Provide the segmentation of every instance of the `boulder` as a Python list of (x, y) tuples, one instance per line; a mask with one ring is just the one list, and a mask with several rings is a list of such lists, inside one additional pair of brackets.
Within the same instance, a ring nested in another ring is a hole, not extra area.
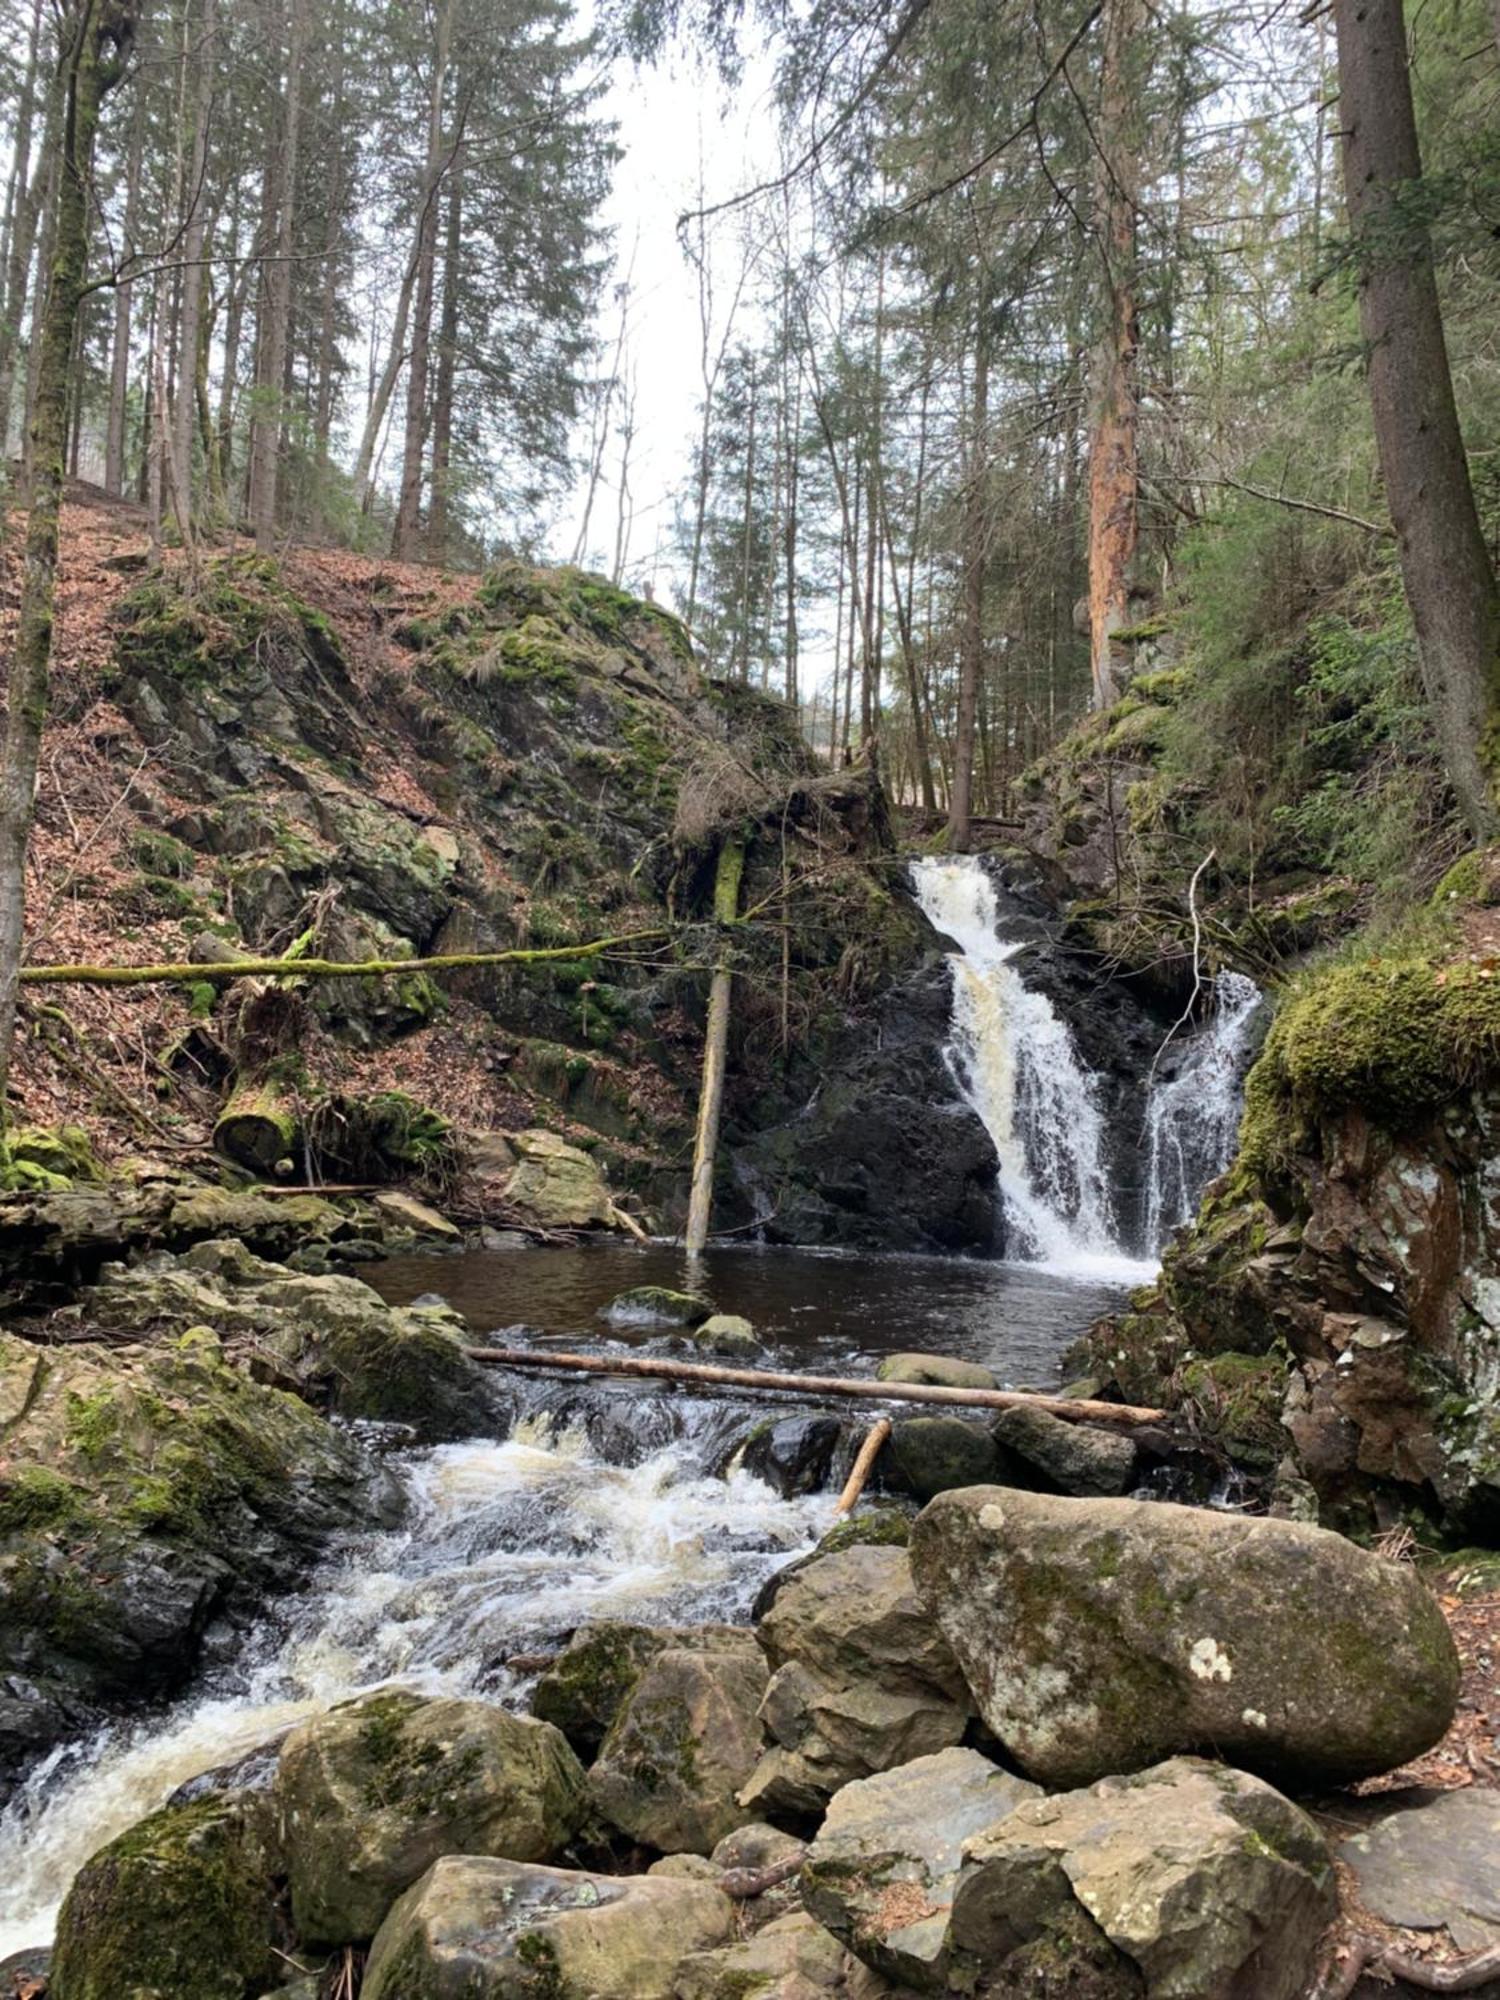
[(752, 1356), (762, 1351), (762, 1345), (750, 1320), (738, 1314), (713, 1313), (696, 1327), (693, 1334), (694, 1345), (703, 1351), (724, 1356)]
[(143, 1348), (111, 1348), (84, 1342), (42, 1347), (0, 1331), (0, 1694), (0, 1784), (57, 1741), (96, 1727), (101, 1706), (149, 1700), (178, 1688), (191, 1673), (208, 1626), (225, 1613), (258, 1609), (265, 1593), (294, 1585), (334, 1531), (394, 1524), (401, 1496), (390, 1476), (351, 1433), (333, 1429), (299, 1400), (252, 1382), (227, 1364), (219, 1340), (201, 1327)]
[(968, 1708), (931, 1692), (893, 1692), (869, 1678), (841, 1684), (796, 1661), (789, 1661), (774, 1674), (759, 1713), (772, 1742), (739, 1797), (752, 1810), (802, 1817), (820, 1813), (833, 1794), (848, 1783), (959, 1743), (969, 1720)]
[(614, 1877), (462, 1855), (441, 1858), (398, 1900), (376, 1936), (364, 1975), (360, 2000), (672, 2000), (678, 1969), (687, 1958), (726, 1941), (734, 1928), (733, 1906), (720, 1890), (705, 1882), (657, 1877)]
[(1469, 1789), (1446, 1792), (1400, 1808), (1349, 1839), (1339, 1848), (1339, 1858), (1355, 1872), (1362, 1904), (1387, 1924), (1420, 1929), (1446, 1928), (1461, 1951), (1482, 1951), (1500, 1944), (1500, 1792), (1477, 1785)]
[(845, 1430), (838, 1418), (819, 1416), (790, 1416), (756, 1430), (745, 1445), (742, 1458), (743, 1468), (769, 1485), (783, 1498), (790, 1498), (821, 1490), (828, 1483), (832, 1464)]
[(77, 1309), (88, 1324), (155, 1337), (165, 1330), (209, 1326), (231, 1349), (244, 1348), (248, 1371), (336, 1416), (403, 1423), (428, 1444), (494, 1430), (501, 1405), (487, 1369), (468, 1358), (466, 1323), (447, 1305), (392, 1307), (362, 1280), (346, 1275), (305, 1275), (256, 1257), (232, 1237), (199, 1242), (181, 1256), (159, 1255), (133, 1267), (110, 1267)]
[(863, 1543), (906, 1548), (914, 1513), (899, 1503), (879, 1503), (860, 1507), (852, 1514), (837, 1521), (821, 1538), (813, 1549), (774, 1572), (760, 1588), (752, 1608), (752, 1617), (758, 1621), (764, 1618), (782, 1589), (796, 1575), (824, 1557)]
[(386, 1220), (400, 1230), (455, 1246), (462, 1242), (461, 1229), (428, 1204), (402, 1190), (386, 1189), (378, 1192), (372, 1197), (372, 1204)]
[(748, 1633), (739, 1649), (702, 1652), (673, 1648), (661, 1651), (648, 1664), (625, 1699), (589, 1775), (590, 1796), (602, 1817), (635, 1840), (668, 1853), (708, 1854), (719, 1840), (754, 1814), (737, 1804), (737, 1793), (751, 1775), (762, 1746), (757, 1712), (768, 1681), (764, 1661)]
[(1459, 1674), (1457, 1653), (1440, 1608), (1417, 1574), (1318, 1528), (1155, 1502), (1068, 1499), (982, 1486), (942, 1495), (919, 1516), (912, 1533), (910, 1565), (921, 1599), (959, 1660), (986, 1724), (1025, 1771), (1051, 1785), (1074, 1785), (1141, 1768), (1175, 1751), (1211, 1750), (1272, 1777), (1342, 1784), (1396, 1767), (1436, 1743), (1454, 1716)]
[(372, 1936), (396, 1898), (444, 1852), (496, 1855), (523, 1862), (555, 1858), (586, 1816), (584, 1771), (557, 1730), (482, 1702), (448, 1699), (430, 1700), (392, 1689), (341, 1704), (292, 1731), (284, 1746), (272, 1790), (287, 1856), (294, 1924), (304, 1941), (328, 1945), (363, 1942)]
[(800, 1873), (806, 1910), (856, 1955), (886, 1977), (923, 1993), (944, 1992), (950, 1960), (949, 1923), (967, 1841), (1001, 1821), (1025, 1800), (1039, 1796), (1036, 1786), (1001, 1770), (973, 1749), (950, 1748), (846, 1787), (836, 1794)]
[(915, 1352), (904, 1352), (886, 1356), (877, 1367), (877, 1380), (885, 1382), (994, 1390), (999, 1388), (999, 1382), (991, 1371), (975, 1363), (952, 1357)]
[(679, 1969), (673, 2000), (819, 2000), (819, 1996), (848, 1994), (849, 1955), (826, 1929), (803, 1911), (797, 1911), (778, 1917), (751, 1937), (687, 1958)]
[(544, 1231), (616, 1226), (617, 1216), (601, 1166), (594, 1157), (546, 1130), (533, 1129), (509, 1135), (517, 1161), (503, 1187), (503, 1201), (520, 1220)]
[(990, 1482), (998, 1469), (996, 1447), (985, 1423), (943, 1415), (897, 1420), (881, 1456), (881, 1469), (889, 1485), (924, 1502), (949, 1489)]
[(1110, 1497), (1125, 1494), (1136, 1480), (1137, 1448), (1131, 1439), (1095, 1426), (1069, 1422), (1041, 1409), (1018, 1405), (1001, 1413), (991, 1431), (998, 1451), (1000, 1481), (1006, 1484), (1080, 1497)]
[(714, 1316), (711, 1302), (701, 1296), (655, 1285), (642, 1285), (620, 1292), (603, 1310), (603, 1317), (612, 1323), (626, 1325), (656, 1325), (696, 1328)]
[(1032, 1992), (1063, 1946), (1074, 1964), (1089, 1970), (1090, 1984), (1068, 1987), (1105, 2000), (1183, 2000), (1293, 2000), (1304, 1992), (1322, 1934), (1337, 1908), (1332, 1867), (1320, 1833), (1300, 1810), (1255, 1777), (1204, 1761), (1180, 1757), (1133, 1776), (1108, 1778), (1088, 1788), (1025, 1802), (998, 1824), (968, 1840), (948, 1937), (950, 1989), (969, 1993), (981, 1978), (1003, 1992)]
[(61, 1909), (48, 1989), (64, 2000), (241, 2000), (247, 1989), (259, 1991), (285, 1968), (275, 1951), (277, 1854), (271, 1815), (264, 1797), (231, 1794), (190, 1805), (166, 1808), (133, 1826), (94, 1855), (79, 1872)]
[(589, 1762), (598, 1751), (624, 1702), (649, 1662), (668, 1647), (685, 1647), (693, 1651), (744, 1650), (747, 1635), (743, 1627), (709, 1626), (685, 1628), (649, 1627), (618, 1621), (603, 1621), (580, 1628), (535, 1684), (531, 1704), (533, 1714), (559, 1728), (580, 1757)]
[(789, 1576), (757, 1628), (760, 1642), (773, 1669), (795, 1660), (839, 1685), (869, 1679), (890, 1691), (935, 1693), (966, 1706), (968, 1697), (963, 1675), (952, 1649), (916, 1592), (906, 1550), (898, 1545), (858, 1544), (819, 1558)]

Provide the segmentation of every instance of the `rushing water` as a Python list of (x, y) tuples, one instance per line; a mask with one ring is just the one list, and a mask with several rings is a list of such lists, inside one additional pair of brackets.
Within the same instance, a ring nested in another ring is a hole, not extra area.
[(1024, 983), (1021, 940), (1006, 939), (994, 881), (976, 857), (924, 857), (912, 866), (913, 887), (926, 916), (955, 943), (950, 1059), (964, 1090), (996, 1147), (1011, 1255), (1061, 1273), (1135, 1283), (1151, 1276), (1167, 1235), (1193, 1212), (1203, 1188), (1232, 1155), (1241, 1104), (1241, 1085), (1261, 996), (1251, 980), (1230, 971), (1219, 975), (1211, 1019), (1183, 1051), (1175, 1074), (1150, 1090), (1146, 1116), (1147, 1182), (1141, 1240), (1148, 1262), (1130, 1244), (1115, 1202), (1107, 1121), (1100, 1084), (1081, 1057), (1070, 1029), (1045, 995)]
[(1176, 1076), (1158, 1083), (1149, 1095), (1146, 1120), (1147, 1174), (1145, 1241), (1158, 1247), (1196, 1211), (1203, 1188), (1225, 1166), (1233, 1151), (1242, 1108), (1242, 1082), (1255, 1037), (1262, 996), (1253, 981), (1241, 974), (1225, 970), (1215, 980), (1213, 1012), (1206, 1028), (1191, 1042)]

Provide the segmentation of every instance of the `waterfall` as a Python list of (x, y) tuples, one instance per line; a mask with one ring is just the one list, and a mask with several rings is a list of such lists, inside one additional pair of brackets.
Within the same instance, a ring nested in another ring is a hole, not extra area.
[(1215, 981), (1213, 1014), (1207, 1027), (1193, 1040), (1176, 1075), (1155, 1085), (1148, 1100), (1145, 1125), (1147, 1172), (1144, 1240), (1159, 1250), (1173, 1231), (1194, 1214), (1203, 1188), (1232, 1158), (1242, 1106), (1242, 1082), (1262, 995), (1252, 980), (1239, 973), (1224, 970)]
[(1011, 1253), (1069, 1274), (1143, 1279), (1154, 1269), (1130, 1258), (1120, 1240), (1106, 1159), (1106, 1122), (1098, 1081), (1083, 1063), (1068, 1027), (1043, 994), (1027, 988), (1015, 963), (1021, 944), (998, 936), (1000, 917), (993, 883), (977, 858), (924, 857), (913, 864), (914, 891), (927, 918), (961, 948), (952, 960), (953, 996), (949, 1054), (956, 1076), (996, 1147)]
[(1085, 1065), (1067, 1024), (1044, 995), (1027, 987), (1021, 973), (1023, 940), (1005, 939), (994, 883), (977, 857), (923, 857), (911, 867), (915, 894), (928, 919), (960, 948), (952, 960), (952, 1015), (948, 1056), (957, 1080), (996, 1147), (1010, 1256), (1067, 1274), (1140, 1282), (1153, 1277), (1164, 1238), (1194, 1211), (1202, 1188), (1231, 1158), (1240, 1111), (1242, 1075), (1260, 996), (1252, 981), (1233, 972), (1219, 974), (1211, 1023), (1187, 1045), (1175, 1074), (1151, 1088), (1146, 1111), (1147, 1176), (1139, 1236), (1149, 1262), (1130, 1254), (1110, 1166), (1110, 1130), (1101, 1080)]

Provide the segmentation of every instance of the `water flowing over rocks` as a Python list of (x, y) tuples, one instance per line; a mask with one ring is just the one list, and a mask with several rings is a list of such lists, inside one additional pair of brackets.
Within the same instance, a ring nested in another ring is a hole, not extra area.
[(373, 1942), (361, 2000), (649, 2000), (672, 2000), (678, 1967), (691, 1955), (722, 1943), (733, 1931), (733, 1906), (718, 1889), (705, 1882), (661, 1877), (613, 1877), (466, 1856), (450, 1856), (438, 1861), (396, 1904)]
[(1236, 1769), (1180, 1757), (1143, 1772), (1020, 1804), (1010, 1816), (967, 1840), (949, 1926), (950, 1991), (972, 1992), (975, 1978), (1002, 1992), (1053, 1991), (1036, 1983), (1069, 1958), (1088, 1972), (1069, 1992), (1086, 1992), (1092, 2000), (1298, 2000), (1335, 1902), (1332, 1867), (1322, 1836), (1305, 1814), (1268, 1785)]
[(514, 1717), (499, 1707), (475, 1701), (429, 1700), (393, 1689), (340, 1705), (293, 1731), (283, 1747), (272, 1790), (290, 1878), (292, 1916), (299, 1935), (313, 1945), (360, 1944), (372, 1937), (396, 1898), (445, 1853), (503, 1855), (516, 1861), (551, 1860), (561, 1853), (586, 1816), (584, 1772), (559, 1732), (544, 1722)]
[(1077, 1785), (1147, 1765), (1172, 1752), (1209, 1750), (1281, 1780), (1345, 1782), (1391, 1769), (1437, 1742), (1453, 1717), (1458, 1687), (1457, 1651), (1437, 1603), (1415, 1573), (1318, 1528), (1154, 1502), (1063, 1499), (982, 1486), (942, 1495), (914, 1524), (909, 1558), (918, 1593), (958, 1658), (984, 1721), (1024, 1771), (1052, 1785)]

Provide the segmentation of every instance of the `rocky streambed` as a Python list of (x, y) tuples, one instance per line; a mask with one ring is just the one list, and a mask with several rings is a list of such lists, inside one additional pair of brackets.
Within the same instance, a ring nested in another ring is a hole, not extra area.
[[(406, 1283), (397, 1305), (338, 1268), (332, 1239), (284, 1264), (214, 1236), (98, 1273), (72, 1304), (1, 1340), (0, 1737), (13, 1796), (0, 1826), (0, 1962), (53, 2000), (306, 2000), (342, 1994), (567, 2000), (736, 2000), (746, 1995), (1298, 1996), (1336, 1908), (1333, 1848), (1354, 1825), (1368, 1845), (1372, 1908), (1409, 1909), (1413, 1867), (1457, 1943), (1484, 1942), (1500, 1915), (1479, 1863), (1452, 1889), (1456, 1859), (1489, 1852), (1488, 1792), (1462, 1822), (1383, 1812), (1341, 1790), (1397, 1768), (1441, 1738), (1454, 1711), (1458, 1666), (1443, 1614), (1416, 1572), (1308, 1525), (1139, 1499), (1192, 1460), (1167, 1432), (1092, 1430), (1035, 1412), (901, 1414), (859, 1513), (831, 1529), (833, 1501), (866, 1422), (828, 1409), (500, 1375), (470, 1358), (470, 1321)], [(994, 1381), (981, 1364), (920, 1353), (885, 1356), (880, 1372), (906, 1380)], [(615, 1325), (607, 1337), (687, 1343), (692, 1333)]]

